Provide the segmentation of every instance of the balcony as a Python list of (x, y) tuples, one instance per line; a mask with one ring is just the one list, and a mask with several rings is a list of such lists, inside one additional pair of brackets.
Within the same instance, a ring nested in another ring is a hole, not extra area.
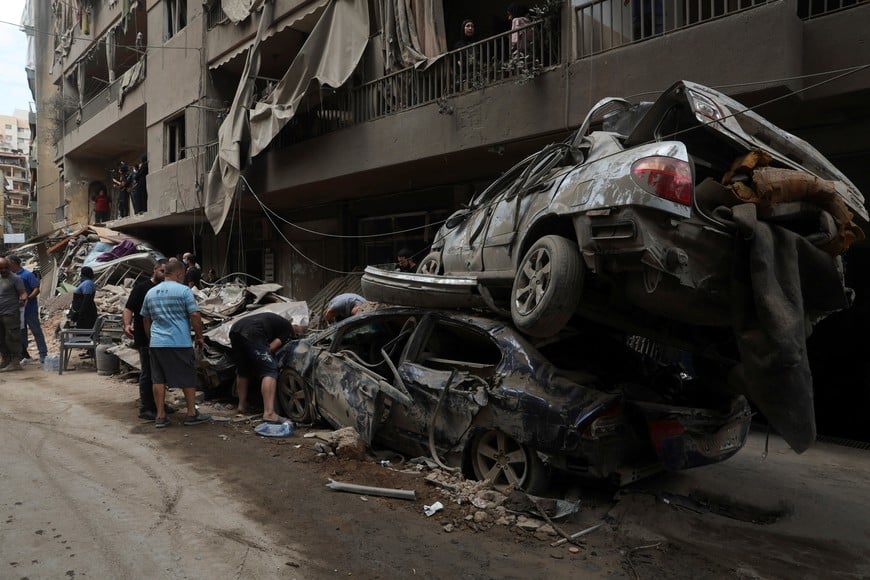
[[(575, 4), (574, 11), (577, 34), (576, 54), (578, 58), (588, 57), (626, 45), (665, 35), (771, 3), (775, 0), (594, 0)], [(808, 20), (847, 9), (866, 2), (866, 0), (798, 0), (796, 4), (798, 19)]]
[(116, 102), (120, 93), (120, 78), (107, 86), (84, 104), (81, 109), (67, 116), (64, 122), (64, 133), (68, 134), (94, 117), (103, 110), (110, 104)]
[[(304, 100), (299, 106), (298, 112), (271, 144), (273, 149), (278, 149), (341, 129), (437, 102), (446, 113), (448, 107), (447, 98), (508, 82), (525, 83), (549, 69), (563, 63), (560, 32), (556, 21), (540, 20), (516, 30), (496, 35), (457, 50), (447, 52), (426, 68), (407, 68), (353, 88), (343, 87), (339, 89), (322, 88), (316, 98)], [(261, 94), (268, 94), (268, 79), (259, 79)], [(517, 47), (512, 47), (512, 35), (517, 41)]]

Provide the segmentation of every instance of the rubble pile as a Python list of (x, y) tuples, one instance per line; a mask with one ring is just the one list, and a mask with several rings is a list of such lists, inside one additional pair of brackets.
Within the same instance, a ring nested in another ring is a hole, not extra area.
[(449, 532), (461, 528), (465, 528), (475, 531), (484, 531), (494, 526), (505, 526), (527, 535), (531, 535), (542, 541), (551, 541), (559, 534), (548, 520), (558, 518), (575, 513), (579, 507), (576, 503), (532, 496), (510, 487), (504, 490), (494, 489), (489, 481), (468, 481), (459, 473), (453, 473), (437, 468), (431, 470), (424, 480), (436, 486), (445, 503), (450, 503), (461, 507), (464, 516), (443, 523), (444, 532)]

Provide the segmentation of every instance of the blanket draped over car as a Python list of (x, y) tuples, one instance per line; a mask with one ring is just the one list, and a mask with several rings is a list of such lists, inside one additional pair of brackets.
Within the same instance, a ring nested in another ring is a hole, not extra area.
[(844, 287), (840, 260), (813, 245), (802, 236), (780, 226), (757, 219), (755, 204), (748, 203), (734, 206), (730, 211), (738, 230), (736, 256), (745, 256), (746, 260), (736, 259), (733, 292), (733, 323), (742, 362), (740, 367), (749, 398), (755, 403), (770, 423), (796, 452), (803, 452), (814, 442), (816, 435), (812, 379), (807, 353), (806, 341), (814, 322), (824, 314), (846, 308), (850, 305), (849, 291)]

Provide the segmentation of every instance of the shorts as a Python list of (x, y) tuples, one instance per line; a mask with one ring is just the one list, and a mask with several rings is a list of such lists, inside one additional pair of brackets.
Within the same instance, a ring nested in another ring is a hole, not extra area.
[(150, 349), (150, 355), (152, 382), (156, 384), (163, 384), (169, 387), (184, 388), (195, 388), (197, 384), (197, 378), (194, 349), (190, 347), (159, 347)]
[(278, 378), (278, 370), (276, 361), (269, 347), (269, 343), (265, 337), (255, 335), (253, 336), (244, 335), (240, 333), (230, 332), (230, 339), (232, 348), (233, 358), (236, 364), (236, 371), (238, 376), (249, 379), (261, 379), (265, 377)]

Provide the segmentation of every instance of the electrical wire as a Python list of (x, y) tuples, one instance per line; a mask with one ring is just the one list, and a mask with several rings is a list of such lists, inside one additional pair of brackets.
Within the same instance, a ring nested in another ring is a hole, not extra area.
[[(4, 20), (0, 20), (0, 24), (12, 26), (20, 29), (23, 34), (30, 35), (34, 35), (38, 34), (51, 37), (60, 34), (55, 31), (48, 31), (32, 26), (25, 25)], [(125, 48), (133, 50), (140, 49), (169, 50), (195, 50), (202, 51), (203, 47), (192, 47), (186, 46), (180, 47), (176, 46), (156, 45), (140, 45), (138, 48), (135, 44), (115, 44), (119, 48)], [(69, 36), (70, 42), (81, 41), (89, 43), (96, 43), (104, 40), (103, 36), (98, 37), (84, 36)]]
[[(711, 85), (711, 88), (718, 90), (753, 86), (778, 83), (808, 79), (827, 75), (853, 71), (864, 68), (869, 65), (857, 65), (855, 66), (835, 69), (802, 75), (763, 80), (717, 85)], [(627, 101), (646, 95), (658, 95), (662, 93), (664, 89), (640, 92), (624, 97)]]
[(426, 229), (432, 227), (439, 226), (448, 220), (445, 219), (424, 225), (390, 232), (376, 234), (354, 235), (345, 235), (320, 232), (303, 227), (281, 216), (276, 212), (267, 206), (254, 191), (244, 177), (240, 177), (264, 212), (271, 214), (279, 221), (294, 228), (304, 232), (326, 238), (345, 239), (365, 239), (389, 237), (407, 233)]

